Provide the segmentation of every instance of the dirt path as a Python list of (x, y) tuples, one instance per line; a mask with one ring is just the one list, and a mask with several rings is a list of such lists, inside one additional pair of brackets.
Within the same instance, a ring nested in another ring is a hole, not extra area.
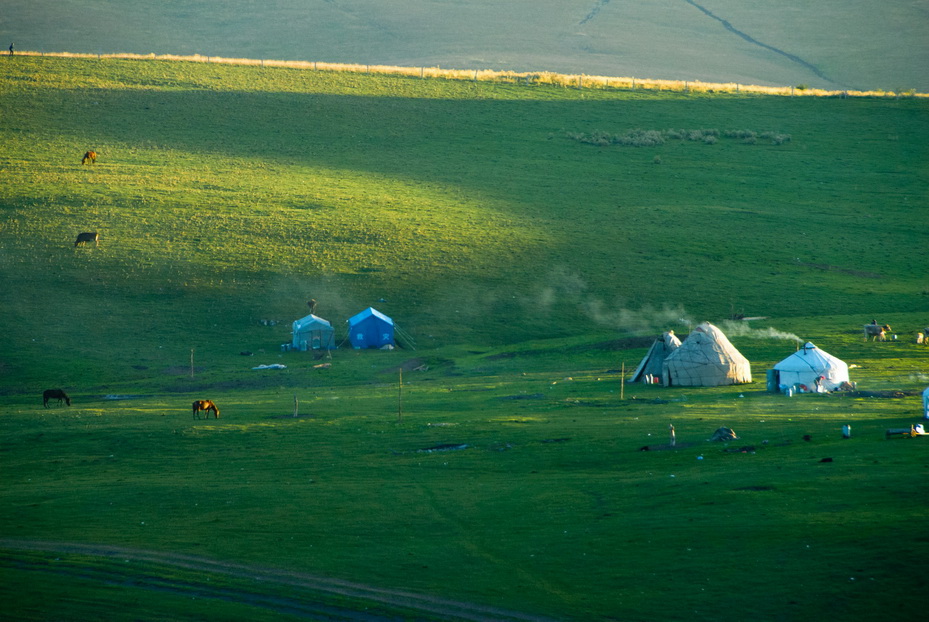
[[(485, 606), (278, 569), (220, 561), (201, 557), (107, 545), (0, 538), (0, 565), (31, 571), (88, 579), (105, 583), (131, 583), (135, 588), (223, 600), (266, 609), (273, 612), (316, 620), (323, 619), (373, 622), (416, 619), (423, 620), (443, 620), (552, 622), (551, 619)], [(193, 571), (196, 578), (178, 578), (178, 570)], [(358, 608), (345, 607), (344, 598), (358, 602)], [(223, 581), (211, 581), (211, 577), (226, 577), (225, 587)], [(67, 556), (81, 556), (80, 560), (69, 560)], [(228, 585), (230, 578), (237, 584), (234, 588)], [(366, 602), (371, 604), (371, 610), (364, 611)], [(168, 572), (156, 572), (160, 566)]]
[(835, 84), (835, 81), (830, 78), (814, 65), (797, 56), (762, 42), (737, 29), (727, 20), (716, 15), (709, 10), (693, 0), (683, 0), (703, 13), (708, 17), (721, 23), (725, 29), (741, 38), (750, 44), (758, 46), (785, 57), (791, 61), (804, 67), (822, 79)]

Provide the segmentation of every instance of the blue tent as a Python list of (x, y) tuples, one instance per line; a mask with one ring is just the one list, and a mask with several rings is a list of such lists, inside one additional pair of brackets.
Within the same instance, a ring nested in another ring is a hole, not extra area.
[(348, 319), (349, 329), (349, 340), (354, 348), (380, 348), (387, 345), (394, 346), (394, 324), (393, 319), (370, 307)]

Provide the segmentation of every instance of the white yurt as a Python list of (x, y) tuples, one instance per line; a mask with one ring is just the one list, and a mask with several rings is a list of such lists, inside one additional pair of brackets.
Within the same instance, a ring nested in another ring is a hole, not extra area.
[(804, 346), (775, 365), (769, 378), (769, 390), (777, 392), (783, 387), (799, 388), (806, 391), (815, 392), (820, 385), (824, 391), (833, 391), (849, 381), (848, 365), (843, 361), (818, 348), (812, 342), (807, 342)]
[(329, 321), (311, 314), (293, 322), (291, 347), (295, 350), (302, 351), (324, 349), (336, 349), (334, 334), (334, 329)]
[(750, 362), (731, 343), (722, 331), (714, 325), (706, 322), (697, 326), (683, 342), (665, 360), (663, 366), (662, 381), (665, 386), (717, 386), (748, 383), (752, 381)]

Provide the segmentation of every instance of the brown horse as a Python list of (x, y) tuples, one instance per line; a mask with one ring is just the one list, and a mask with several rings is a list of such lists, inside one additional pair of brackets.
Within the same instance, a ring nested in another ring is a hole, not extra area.
[(96, 232), (83, 232), (78, 234), (74, 246), (82, 246), (89, 242), (94, 242), (96, 246), (99, 246), (99, 234)]
[(209, 400), (198, 400), (193, 402), (192, 406), (193, 414), (193, 418), (198, 419), (200, 411), (206, 411), (205, 417), (209, 419), (209, 412), (212, 410), (217, 420), (220, 416), (220, 411), (213, 401)]
[(91, 149), (90, 151), (85, 152), (81, 162), (83, 166), (88, 160), (92, 164), (96, 163), (97, 153)]
[(61, 389), (50, 389), (43, 392), (43, 404), (45, 408), (49, 408), (49, 401), (53, 399), (57, 399), (59, 405), (64, 401), (69, 407), (71, 403), (70, 397)]

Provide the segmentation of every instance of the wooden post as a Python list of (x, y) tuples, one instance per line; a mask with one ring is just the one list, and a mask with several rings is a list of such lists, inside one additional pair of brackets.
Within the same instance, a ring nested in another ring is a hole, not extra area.
[(294, 394), (294, 409), (293, 416), (294, 418), (298, 417), (298, 406), (299, 404), (298, 399), (296, 394)]
[(398, 390), (398, 422), (402, 421), (402, 367), (399, 371)]
[(624, 400), (625, 372), (625, 364), (623, 361), (621, 368), (621, 400)]
[(190, 349), (190, 377), (193, 378), (194, 376), (194, 349)]

